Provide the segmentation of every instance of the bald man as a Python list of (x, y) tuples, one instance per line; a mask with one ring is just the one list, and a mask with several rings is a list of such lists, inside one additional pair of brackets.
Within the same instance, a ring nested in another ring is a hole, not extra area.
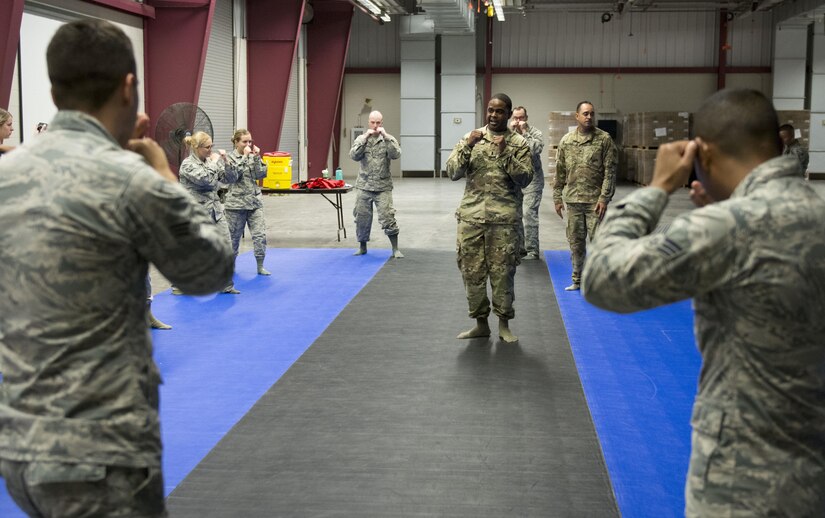
[(389, 238), (392, 248), (392, 257), (402, 259), (403, 255), (398, 248), (398, 236), (399, 230), (395, 217), (392, 199), (393, 186), (390, 170), (390, 162), (401, 157), (401, 148), (396, 138), (386, 132), (383, 126), (383, 115), (378, 111), (372, 111), (369, 116), (369, 130), (356, 138), (350, 151), (350, 158), (361, 163), (359, 175), (355, 186), (357, 193), (353, 214), (355, 218), (357, 240), (360, 246), (354, 255), (366, 255), (373, 217), (373, 204), (377, 208), (379, 221), (384, 232)]

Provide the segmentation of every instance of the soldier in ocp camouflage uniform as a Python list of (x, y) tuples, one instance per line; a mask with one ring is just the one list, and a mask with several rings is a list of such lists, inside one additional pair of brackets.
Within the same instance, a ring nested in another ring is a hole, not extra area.
[(578, 104), (576, 112), (577, 128), (564, 136), (560, 142), (557, 153), (556, 176), (553, 194), (556, 213), (562, 218), (565, 204), (568, 212), (567, 237), (571, 251), (572, 273), (572, 284), (564, 289), (570, 291), (579, 290), (582, 268), (586, 255), (586, 244), (588, 236), (591, 240), (615, 192), (615, 183), (617, 159), (617, 149), (609, 134), (595, 126), (595, 109), (590, 101), (583, 101)]
[(224, 204), (233, 250), (237, 257), (240, 242), (245, 226), (248, 224), (253, 243), (253, 251), (257, 264), (257, 274), (262, 275), (271, 275), (264, 267), (267, 244), (266, 239), (266, 226), (260, 188), (256, 181), (266, 177), (267, 169), (260, 156), (260, 149), (254, 145), (251, 133), (245, 129), (237, 129), (232, 138), (234, 149), (228, 156), (229, 163), (237, 173), (236, 182), (230, 183), (225, 197)]
[(369, 114), (369, 128), (365, 133), (356, 138), (350, 151), (350, 159), (360, 162), (359, 175), (355, 185), (357, 194), (353, 214), (355, 218), (357, 240), (359, 241), (359, 249), (354, 255), (366, 255), (373, 217), (373, 203), (377, 209), (380, 223), (392, 246), (392, 258), (404, 258), (398, 247), (398, 227), (393, 206), (392, 195), (393, 187), (389, 161), (397, 159), (401, 156), (401, 149), (397, 140), (385, 131), (383, 124), (383, 115), (378, 111), (374, 111)]
[(805, 176), (809, 162), (809, 156), (808, 152), (795, 137), (795, 130), (793, 126), (789, 124), (785, 124), (779, 127), (779, 136), (783, 144), (782, 155), (792, 155), (796, 157), (800, 163), (801, 167), (802, 176)]
[[(777, 116), (770, 102), (759, 92), (748, 90), (722, 90), (706, 101), (694, 117), (696, 141), (669, 144), (659, 149), (651, 187), (639, 189), (612, 208), (593, 242), (584, 270), (583, 293), (588, 302), (613, 311), (630, 312), (694, 297), (695, 333), (703, 361), (692, 417), (692, 449), (686, 489), (686, 515), (690, 517), (825, 517), (825, 318), (825, 202), (800, 177), (800, 166), (795, 157), (778, 157)], [(655, 230), (671, 193), (683, 186), (694, 164), (698, 157), (697, 182), (693, 182), (692, 198), (700, 205), (712, 199), (721, 200), (677, 217), (667, 228)]]
[(178, 184), (159, 145), (149, 139), (130, 139), (148, 128), (148, 117), (136, 124), (138, 99), (135, 61), (129, 37), (111, 23), (92, 19), (67, 23), (59, 28), (49, 45), (46, 56), (53, 97), (59, 110), (48, 131), (0, 159), (0, 445), (0, 472), (13, 499), (28, 515), (55, 518), (82, 516), (165, 517), (158, 402), (159, 371), (152, 357), (151, 337), (146, 327), (146, 280), (148, 263), (153, 263), (163, 275), (191, 293), (206, 294), (220, 289), (232, 277), (233, 259), (230, 246), (201, 206)]
[(512, 113), (512, 102), (506, 94), (496, 94), (489, 101), (487, 109), (487, 126), (471, 132), (456, 144), (446, 164), (447, 172), (453, 181), (467, 177), (463, 199), (455, 214), (458, 220), (457, 239), (457, 260), (464, 282), (469, 308), (469, 316), (477, 321), (475, 327), (458, 335), (459, 339), (490, 336), (490, 329), (487, 321), (490, 311), (490, 301), (487, 295), (488, 277), (492, 288), (493, 310), (499, 318), (499, 337), (507, 343), (519, 340), (509, 329), (509, 322), (514, 316), (514, 277), (520, 258), (521, 189), (527, 186), (533, 178), (533, 168), (529, 146), (524, 138), (508, 129), (507, 122)]
[(543, 134), (535, 127), (528, 124), (528, 115), (526, 109), (522, 106), (514, 107), (511, 122), (511, 129), (525, 138), (531, 151), (534, 176), (529, 185), (522, 190), (523, 198), (523, 213), (524, 247), (526, 254), (523, 259), (530, 260), (540, 259), (539, 233), (539, 210), (545, 182), (542, 166), (542, 153), (544, 146)]
[[(182, 162), (179, 169), (179, 179), (181, 184), (210, 215), (218, 228), (225, 235), (227, 242), (231, 244), (231, 238), (225, 212), (217, 192), (218, 186), (221, 182), (229, 184), (234, 183), (238, 177), (238, 171), (235, 167), (234, 163), (230, 162), (225, 151), (212, 152), (213, 144), (211, 137), (204, 132), (200, 131), (184, 139), (185, 144), (190, 150), (190, 154)], [(230, 282), (221, 293), (238, 294), (241, 292), (234, 288), (234, 283)], [(172, 286), (172, 294), (179, 295), (184, 293), (176, 286)]]

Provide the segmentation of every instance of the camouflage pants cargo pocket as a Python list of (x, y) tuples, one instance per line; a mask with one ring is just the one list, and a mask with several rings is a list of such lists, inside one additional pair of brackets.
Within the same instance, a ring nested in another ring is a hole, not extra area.
[(393, 207), (392, 191), (369, 191), (358, 189), (353, 214), (355, 219), (356, 233), (356, 238), (358, 242), (366, 242), (370, 240), (370, 236), (373, 219), (373, 204), (378, 213), (379, 223), (387, 236), (397, 235), (399, 230), (395, 216), (396, 211)]
[(736, 467), (735, 450), (730, 430), (725, 428), (725, 414), (723, 410), (697, 401), (694, 407), (691, 423), (693, 430), (691, 440), (691, 454), (685, 491), (686, 503), (685, 515), (691, 517), (728, 516), (734, 502), (733, 489), (734, 471)]
[(116, 518), (159, 518), (167, 516), (163, 496), (163, 479), (159, 468), (133, 468), (92, 464), (76, 464), (49, 462), (34, 462), (26, 463), (0, 460), (0, 472), (5, 480), (9, 493), (20, 508), (32, 517), (66, 518), (85, 517)]
[(244, 228), (248, 225), (253, 243), (254, 257), (265, 257), (267, 244), (266, 237), (266, 226), (263, 211), (263, 209), (240, 210), (226, 209), (225, 213), (230, 234), (234, 253), (238, 256), (240, 241), (244, 232)]
[(586, 243), (588, 239), (592, 240), (600, 221), (598, 215), (595, 211), (596, 204), (578, 203), (566, 203), (567, 219), (566, 236), (568, 240), (571, 252), (572, 272), (572, 278), (574, 283), (578, 284), (581, 280), (581, 274), (586, 255)]
[(523, 192), (524, 197), (523, 204), (524, 237), (525, 241), (524, 246), (527, 252), (533, 252), (538, 254), (540, 250), (539, 241), (539, 212), (543, 189), (535, 189), (537, 190)]
[(486, 318), (490, 312), (490, 300), (487, 294), (488, 278), (492, 289), (492, 307), (496, 315), (503, 319), (512, 319), (514, 315), (514, 278), (517, 264), (521, 260), (518, 252), (520, 244), (518, 224), (506, 225), (481, 224), (459, 221), (457, 232), (457, 262), (463, 278), (471, 318)]

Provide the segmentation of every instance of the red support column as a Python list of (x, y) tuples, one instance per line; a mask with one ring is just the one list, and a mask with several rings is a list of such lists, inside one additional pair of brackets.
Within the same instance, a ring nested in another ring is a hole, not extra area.
[(256, 144), (265, 152), (277, 151), (281, 135), (291, 76), (306, 0), (281, 0), (277, 2), (270, 0), (247, 0), (246, 12), (247, 32), (248, 120), (249, 129), (254, 132)]
[(0, 35), (5, 34), (5, 36), (0, 36), (0, 108), (8, 108), (10, 99), (11, 87), (13, 78), (15, 61), (19, 42), (24, 0), (4, 0), (0, 5)]
[(726, 64), (727, 52), (730, 47), (727, 42), (728, 32), (728, 13), (727, 9), (721, 9), (720, 12), (719, 35), (719, 51), (718, 58), (717, 81), (717, 90), (725, 89), (726, 79), (725, 75), (727, 63)]
[(344, 0), (317, 0), (313, 3), (314, 11), (314, 21), (307, 26), (307, 94), (308, 122), (308, 178), (319, 177), (327, 163), (342, 86), (344, 70), (354, 8), (353, 4)]
[[(179, 102), (185, 102), (197, 104), (203, 73), (214, 8), (215, 0), (146, 0), (155, 10), (155, 18), (146, 19), (144, 27), (144, 43), (146, 95), (145, 104), (147, 113), (153, 123), (150, 132), (154, 137), (154, 127), (161, 112), (170, 105)], [(231, 91), (226, 94), (232, 95)]]

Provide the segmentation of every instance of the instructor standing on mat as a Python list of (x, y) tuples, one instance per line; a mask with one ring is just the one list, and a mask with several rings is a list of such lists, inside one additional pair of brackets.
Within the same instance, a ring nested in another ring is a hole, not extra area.
[(571, 252), (572, 270), (572, 284), (565, 288), (566, 292), (580, 290), (581, 273), (585, 258), (587, 238), (591, 240), (614, 194), (617, 159), (617, 149), (608, 133), (596, 127), (594, 106), (588, 101), (583, 101), (578, 104), (575, 115), (578, 126), (561, 139), (557, 153), (556, 176), (553, 193), (555, 210), (561, 219), (566, 206), (568, 212), (566, 234)]
[(383, 115), (378, 111), (374, 111), (369, 114), (369, 129), (363, 134), (356, 138), (350, 151), (351, 159), (360, 162), (359, 175), (355, 185), (357, 193), (353, 214), (355, 218), (357, 239), (360, 246), (355, 255), (367, 254), (367, 242), (369, 241), (373, 217), (373, 203), (378, 211), (379, 223), (391, 242), (393, 258), (404, 258), (398, 247), (398, 236), (399, 230), (395, 217), (395, 211), (393, 207), (392, 192), (393, 187), (390, 169), (390, 162), (401, 157), (401, 149), (397, 140), (385, 131), (383, 124)]
[[(692, 449), (686, 489), (687, 517), (825, 517), (825, 302), (825, 202), (802, 178), (797, 157), (780, 155), (777, 115), (770, 101), (756, 90), (721, 90), (706, 100), (694, 116), (695, 140), (668, 144), (659, 148), (651, 187), (638, 189), (611, 209), (594, 241), (584, 269), (582, 289), (586, 300), (602, 308), (619, 312), (637, 311), (693, 297), (695, 312), (695, 333), (703, 362), (692, 417)], [(670, 195), (684, 185), (695, 165), (698, 181), (693, 182), (692, 199), (703, 207), (681, 215), (666, 227), (656, 229)]]
[(59, 110), (47, 132), (0, 159), (0, 293), (0, 472), (15, 503), (30, 516), (165, 517), (158, 407), (160, 375), (152, 357), (152, 343), (147, 327), (146, 280), (149, 261), (166, 277), (192, 294), (206, 294), (221, 289), (232, 278), (233, 260), (230, 244), (203, 208), (178, 184), (161, 148), (152, 140), (130, 138), (145, 131), (146, 117), (137, 124), (138, 88), (132, 44), (122, 30), (108, 22), (90, 19), (63, 24), (49, 43), (46, 58), (53, 100)]
[(466, 177), (464, 196), (457, 211), (457, 262), (463, 278), (469, 307), (469, 316), (477, 321), (475, 327), (458, 335), (459, 339), (491, 336), (487, 319), (490, 312), (490, 301), (487, 295), (487, 281), (491, 283), (493, 310), (499, 318), (499, 337), (506, 342), (515, 342), (519, 339), (510, 331), (509, 322), (514, 316), (514, 278), (517, 266), (520, 262), (521, 189), (530, 184), (534, 174), (530, 148), (526, 139), (508, 128), (508, 120), (512, 114), (512, 102), (506, 94), (495, 94), (487, 104), (487, 126), (472, 131), (456, 144), (446, 164), (447, 173), (453, 181)]

